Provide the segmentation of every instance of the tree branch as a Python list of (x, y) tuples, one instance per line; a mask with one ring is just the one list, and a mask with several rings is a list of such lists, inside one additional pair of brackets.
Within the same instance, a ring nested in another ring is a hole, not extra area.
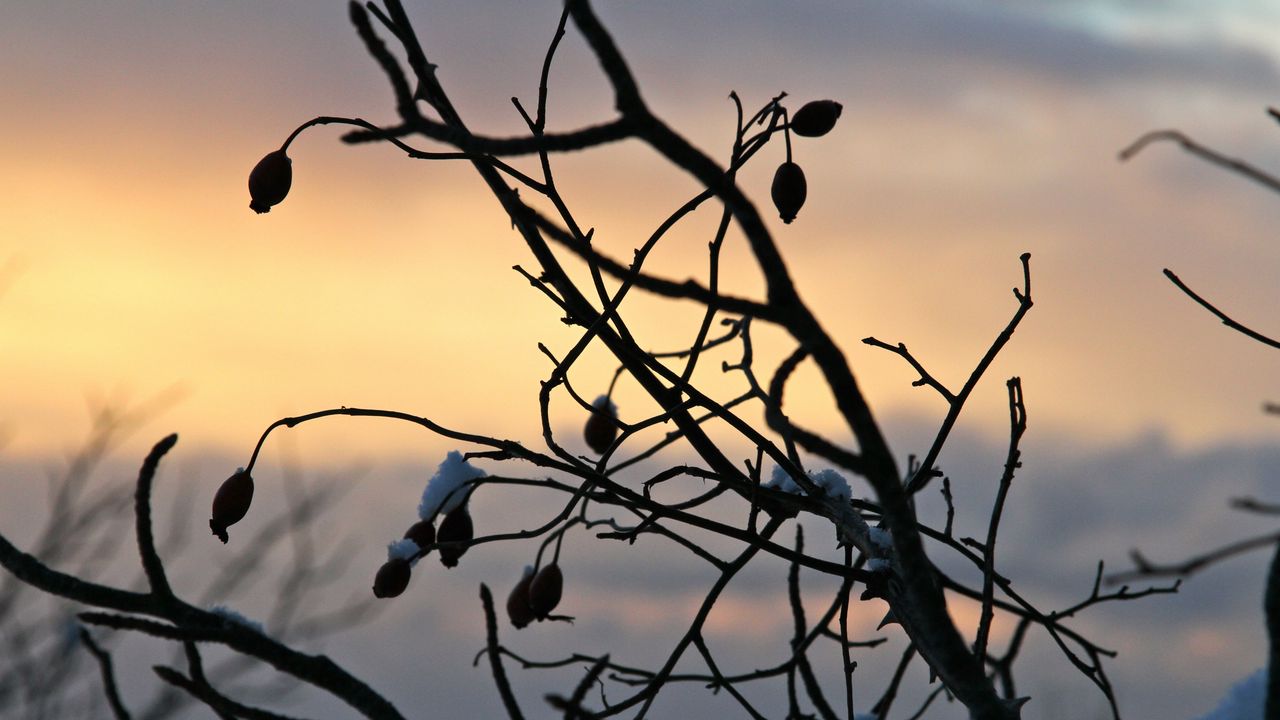
[(1190, 288), (1175, 274), (1170, 269), (1163, 269), (1164, 275), (1184, 293), (1221, 320), (1223, 324), (1269, 347), (1280, 349), (1280, 342), (1255, 331), (1235, 321)]

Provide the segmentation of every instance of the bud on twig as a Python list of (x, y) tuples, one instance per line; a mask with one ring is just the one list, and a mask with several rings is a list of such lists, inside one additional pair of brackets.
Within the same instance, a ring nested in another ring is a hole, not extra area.
[(553, 562), (540, 570), (533, 578), (529, 587), (529, 605), (535, 617), (540, 620), (545, 619), (558, 604), (562, 596), (563, 582), (563, 575), (557, 563)]
[(389, 560), (380, 567), (376, 575), (372, 589), (376, 598), (391, 598), (396, 597), (403, 593), (406, 588), (411, 576), (411, 569), (409, 561), (400, 557)]
[[(474, 534), (472, 519), (466, 506), (464, 505), (449, 512), (442, 521), (436, 538), (439, 543), (468, 542), (473, 538)], [(450, 568), (457, 566), (460, 557), (466, 552), (466, 546), (441, 545), (440, 550), (440, 560), (445, 567)]]
[(436, 534), (434, 525), (430, 522), (426, 520), (420, 520), (409, 528), (404, 534), (404, 538), (412, 540), (425, 553), (430, 546), (435, 542)]
[(508, 597), (506, 607), (510, 622), (515, 628), (520, 629), (526, 626), (536, 618), (535, 614), (530, 606), (530, 586), (534, 576), (533, 567), (526, 567), (523, 576), (513, 589)]
[(260, 160), (251, 172), (248, 183), (251, 196), (250, 208), (260, 214), (269, 212), (271, 207), (281, 202), (287, 195), (290, 189), (292, 176), (291, 162), (284, 150), (280, 149), (269, 153)]
[(826, 134), (833, 128), (842, 111), (842, 104), (831, 100), (821, 100), (808, 103), (803, 106), (790, 117), (790, 130), (798, 135), (808, 137), (818, 137)]
[(616, 408), (607, 396), (600, 396), (593, 403), (593, 409), (584, 428), (584, 438), (588, 446), (598, 454), (603, 454), (612, 444), (618, 433), (618, 428)]
[(807, 183), (803, 172), (798, 164), (788, 161), (780, 165), (775, 173), (771, 191), (773, 201), (780, 214), (781, 219), (788, 224), (792, 222), (805, 201), (807, 194)]
[(213, 501), (210, 525), (213, 535), (219, 538), (223, 544), (228, 542), (227, 528), (240, 520), (246, 515), (252, 501), (254, 486), (250, 473), (241, 468), (223, 482), (216, 493)]

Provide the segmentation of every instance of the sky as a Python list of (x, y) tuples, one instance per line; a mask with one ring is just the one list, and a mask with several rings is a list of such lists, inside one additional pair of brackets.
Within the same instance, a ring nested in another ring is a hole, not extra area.
[[(1175, 127), (1224, 152), (1280, 171), (1276, 125), (1264, 112), (1279, 79), (1280, 11), (1267, 2), (825, 2), (597, 2), (656, 113), (717, 159), (727, 156), (733, 124), (730, 90), (754, 108), (783, 90), (795, 101), (835, 98), (845, 110), (830, 136), (795, 143), (810, 195), (795, 224), (769, 223), (804, 299), (845, 351), (900, 459), (922, 451), (946, 408), (899, 358), (860, 343), (865, 336), (905, 343), (942, 382), (957, 388), (1014, 311), (1020, 253), (1031, 252), (1034, 307), (973, 398), (942, 467), (974, 490), (970, 521), (978, 523), (998, 473), (1008, 429), (1004, 378), (1022, 377), (1030, 416), (1025, 474), (1011, 502), (1009, 572), (1052, 599), (1085, 593), (1097, 558), (1121, 568), (1131, 546), (1171, 560), (1268, 526), (1225, 508), (1231, 495), (1275, 496), (1277, 422), (1260, 410), (1276, 393), (1276, 353), (1223, 327), (1160, 275), (1166, 266), (1239, 320), (1272, 335), (1280, 198), (1162, 144), (1123, 164), (1115, 154), (1144, 131)], [(94, 409), (141, 408), (142, 421), (115, 449), (113, 468), (126, 468), (163, 434), (180, 431), (180, 476), (209, 495), (275, 418), (342, 405), (408, 410), (457, 429), (539, 443), (537, 387), (550, 368), (536, 343), (562, 353), (577, 337), (510, 266), (534, 262), (473, 171), (464, 165), (408, 160), (389, 147), (342, 145), (337, 128), (312, 128), (291, 147), (295, 183), (287, 201), (262, 217), (248, 210), (247, 171), (306, 118), (329, 114), (392, 121), (391, 93), (336, 2), (206, 3), (22, 3), (0, 9), (0, 214), (0, 432), (6, 496), (0, 533), (31, 534), (47, 471), (84, 441)], [(1177, 596), (1100, 613), (1096, 628), (1126, 645), (1114, 667), (1123, 703), (1194, 716), (1261, 663), (1257, 609), (1263, 556), (1209, 570)], [(511, 96), (533, 104), (541, 58), (559, 13), (556, 2), (473, 1), (412, 6), (419, 34), (446, 88), (472, 127), (497, 136), (522, 132)], [(338, 526), (355, 535), (374, 559), (387, 539), (372, 533), (398, 491), (407, 517), (422, 482), (451, 446), (418, 430), (380, 421), (331, 420), (297, 429), (266, 449), (268, 462), (363, 478)], [(557, 159), (557, 182), (603, 250), (624, 259), (696, 186), (633, 142)], [(582, 42), (571, 30), (550, 79), (550, 127), (561, 130), (612, 118), (611, 95)], [(642, 345), (662, 350), (688, 343), (701, 316), (692, 305), (636, 298), (628, 311)], [(649, 268), (675, 278), (705, 278), (705, 246), (717, 217), (707, 209), (658, 249)], [(847, 439), (813, 368), (804, 368), (788, 392), (788, 412), (806, 425)], [(761, 295), (740, 235), (726, 241), (725, 288), (739, 295)], [(592, 642), (622, 624), (624, 639), (644, 638), (654, 598), (587, 627)], [(587, 353), (571, 380), (585, 396), (603, 392), (615, 368), (602, 353)], [(739, 184), (765, 209), (779, 144), (741, 173)], [(494, 553), (446, 592), (468, 604), (483, 570), (515, 573)], [(427, 619), (389, 614), (359, 633), (386, 638), (397, 622), (452, 623), (438, 608)], [(625, 419), (648, 408), (638, 388), (622, 381), (615, 398)], [(551, 420), (577, 448), (578, 410), (558, 402)], [(647, 567), (659, 587), (688, 589), (691, 570)], [(776, 331), (758, 330), (761, 364), (790, 351)], [(338, 638), (357, 666), (377, 667), (376, 646)], [(471, 667), (455, 658), (433, 660), (455, 690)], [(715, 361), (699, 376), (719, 394), (737, 388)], [(599, 590), (631, 560), (583, 568)], [(194, 544), (192, 562), (219, 549)]]

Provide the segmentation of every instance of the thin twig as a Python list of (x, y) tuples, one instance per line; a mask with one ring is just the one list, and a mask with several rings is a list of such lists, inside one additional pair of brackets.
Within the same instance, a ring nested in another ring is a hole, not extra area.
[(994, 566), (995, 546), (1000, 522), (1007, 497), (1016, 470), (1021, 466), (1019, 445), (1027, 427), (1027, 419), (1020, 378), (1014, 377), (1007, 382), (1009, 397), (1010, 423), (1011, 429), (1009, 447), (1003, 472), (991, 511), (987, 535), (983, 548), (983, 596), (979, 621), (974, 647), (977, 657), (985, 657), (990, 629), (994, 617), (993, 598), (995, 570)]
[(512, 690), (504, 668), (501, 659), (497, 634), (497, 623), (492, 596), (486, 584), (481, 583), (480, 588), (480, 595), (485, 617), (488, 654), (492, 673), (505, 709), (512, 720), (523, 720), (523, 715)]
[(1153, 563), (1137, 550), (1132, 550), (1130, 554), (1135, 566), (1134, 570), (1113, 574), (1106, 578), (1107, 584), (1118, 584), (1141, 578), (1170, 577), (1188, 577), (1216, 563), (1253, 550), (1270, 546), (1280, 541), (1280, 532), (1272, 532), (1231, 543), (1203, 554), (1197, 555), (1181, 562), (1164, 564)]
[(1253, 330), (1241, 324), (1230, 317), (1190, 288), (1175, 274), (1170, 269), (1164, 269), (1162, 273), (1184, 293), (1221, 320), (1223, 324), (1265, 345), (1275, 348), (1280, 349), (1280, 342)]
[(79, 637), (83, 645), (94, 657), (98, 663), (106, 697), (113, 714), (117, 720), (130, 720), (131, 716), (122, 701), (116, 681), (111, 655), (96, 643), (86, 629), (80, 628)]
[(1120, 151), (1119, 156), (1120, 161), (1127, 161), (1155, 142), (1168, 141), (1177, 143), (1187, 152), (1210, 163), (1241, 175), (1273, 191), (1280, 192), (1280, 178), (1260, 170), (1245, 162), (1222, 154), (1198, 143), (1178, 130), (1169, 129), (1148, 132)]

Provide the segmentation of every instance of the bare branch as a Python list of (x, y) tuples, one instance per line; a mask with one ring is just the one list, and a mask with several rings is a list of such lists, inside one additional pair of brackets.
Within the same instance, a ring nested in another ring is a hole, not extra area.
[(1199, 571), (1219, 562), (1256, 549), (1273, 545), (1280, 541), (1280, 532), (1272, 532), (1232, 543), (1177, 563), (1163, 564), (1153, 563), (1137, 550), (1132, 550), (1130, 554), (1135, 566), (1134, 570), (1114, 574), (1105, 578), (1108, 584), (1118, 584), (1141, 578), (1170, 577), (1188, 577)]
[(983, 598), (979, 622), (975, 642), (975, 654), (979, 657), (985, 657), (990, 629), (993, 618), (994, 560), (996, 538), (1006, 499), (1017, 469), (1021, 467), (1019, 443), (1027, 427), (1026, 409), (1023, 400), (1020, 377), (1013, 377), (1008, 382), (1011, 434), (1008, 452), (997, 494), (991, 512), (987, 535), (983, 548), (984, 563)]
[(173, 596), (165, 574), (162, 562), (156, 552), (152, 532), (150, 499), (152, 483), (160, 461), (177, 442), (177, 434), (171, 434), (155, 445), (145, 460), (140, 470), (135, 497), (136, 535), (142, 564), (154, 595), (165, 601)]
[(485, 616), (487, 644), (487, 653), (489, 657), (492, 674), (509, 717), (513, 720), (522, 720), (523, 715), (506, 676), (501, 660), (497, 635), (497, 623), (492, 596), (487, 586), (482, 583), (480, 587), (480, 595)]
[(1189, 288), (1178, 276), (1168, 269), (1164, 269), (1163, 273), (1183, 292), (1222, 321), (1224, 325), (1237, 331), (1267, 346), (1280, 349), (1280, 342), (1244, 326), (1228, 316), (1212, 304)]
[(130, 720), (131, 716), (123, 704), (115, 678), (113, 663), (111, 655), (100, 647), (93, 639), (86, 629), (80, 628), (79, 635), (82, 644), (94, 657), (98, 663), (106, 697), (114, 716), (118, 720)]
[(1240, 160), (1226, 156), (1196, 142), (1178, 130), (1169, 129), (1148, 132), (1120, 151), (1119, 156), (1120, 161), (1127, 161), (1135, 156), (1149, 145), (1156, 142), (1167, 141), (1177, 143), (1187, 152), (1208, 162), (1243, 176), (1273, 191), (1280, 192), (1280, 179)]

